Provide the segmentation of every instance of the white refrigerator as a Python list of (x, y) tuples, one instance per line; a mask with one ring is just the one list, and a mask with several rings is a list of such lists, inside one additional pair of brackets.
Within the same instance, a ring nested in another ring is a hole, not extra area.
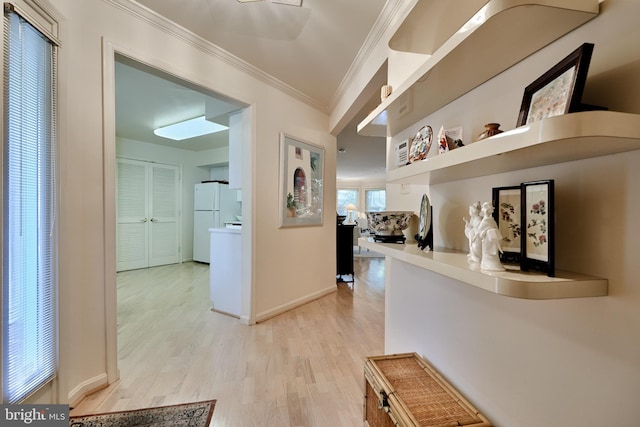
[(194, 226), (193, 249), (193, 257), (194, 261), (210, 263), (210, 234), (209, 229), (224, 227), (226, 222), (230, 222), (237, 221), (236, 215), (241, 215), (241, 204), (237, 200), (237, 190), (230, 190), (228, 184), (217, 182), (206, 182), (195, 184), (194, 193)]

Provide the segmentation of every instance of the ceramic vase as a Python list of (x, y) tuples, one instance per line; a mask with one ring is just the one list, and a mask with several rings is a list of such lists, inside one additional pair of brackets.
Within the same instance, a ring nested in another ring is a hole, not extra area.
[(487, 123), (489, 124), (485, 124), (485, 130), (478, 136), (478, 140), (481, 140), (492, 136), (503, 132), (503, 131), (499, 129), (500, 124), (498, 123)]

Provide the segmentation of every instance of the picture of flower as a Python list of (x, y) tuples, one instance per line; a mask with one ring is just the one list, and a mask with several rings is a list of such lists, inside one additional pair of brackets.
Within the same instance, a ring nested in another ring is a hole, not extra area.
[(502, 251), (500, 255), (502, 262), (515, 263), (519, 262), (521, 250), (521, 236), (522, 232), (521, 227), (521, 191), (520, 186), (512, 186), (510, 187), (495, 187), (492, 191), (492, 199), (495, 207), (493, 215), (502, 238), (500, 243)]
[(535, 185), (527, 187), (526, 198), (527, 202), (526, 204), (527, 220), (525, 225), (527, 253), (530, 258), (545, 260), (547, 256), (547, 247), (549, 243), (548, 228), (548, 211), (547, 192), (546, 185)]
[(551, 276), (555, 276), (554, 219), (554, 180), (546, 180), (522, 183), (522, 224), (523, 230), (522, 255), (520, 263), (521, 271), (539, 271)]
[(501, 222), (504, 222), (506, 224), (508, 233), (503, 234), (503, 242), (510, 243), (521, 236), (521, 229), (519, 219), (519, 214), (517, 214), (515, 206), (511, 203), (505, 202), (500, 203), (500, 216)]
[(547, 242), (546, 232), (547, 232), (546, 222), (545, 218), (539, 221), (535, 218), (532, 218), (527, 225), (527, 229), (537, 230), (531, 232), (527, 231), (527, 236), (531, 238), (531, 243), (536, 247), (543, 245)]
[(533, 204), (532, 208), (531, 209), (531, 213), (537, 214), (540, 215), (545, 215), (546, 213), (546, 204), (544, 200), (541, 200), (537, 203)]

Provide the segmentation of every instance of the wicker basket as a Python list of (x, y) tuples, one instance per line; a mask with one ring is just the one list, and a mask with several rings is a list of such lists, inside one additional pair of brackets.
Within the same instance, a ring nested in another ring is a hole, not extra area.
[(415, 353), (370, 357), (366, 358), (364, 371), (365, 383), (365, 391), (364, 414), (365, 426), (376, 427), (433, 427), (456, 426), (490, 427), (491, 423), (480, 413), (424, 360)]

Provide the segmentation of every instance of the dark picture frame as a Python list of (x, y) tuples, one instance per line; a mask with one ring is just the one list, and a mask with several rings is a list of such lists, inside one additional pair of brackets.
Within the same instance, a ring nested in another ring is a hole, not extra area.
[(280, 184), (279, 213), (280, 227), (305, 226), (319, 226), (323, 224), (324, 153), (324, 148), (299, 139), (285, 133), (281, 131), (280, 138)]
[(525, 89), (518, 119), (517, 127), (532, 123), (550, 117), (574, 112), (601, 109), (606, 108), (583, 104), (581, 101), (590, 62), (594, 46), (592, 43), (585, 43), (528, 86)]
[(522, 271), (541, 271), (551, 277), (555, 276), (555, 203), (554, 180), (543, 180), (521, 183), (521, 225), (522, 229), (521, 240), (521, 254), (520, 267)]
[(492, 188), (492, 201), (494, 208), (493, 216), (495, 221), (502, 236), (500, 259), (502, 263), (511, 263), (516, 264), (520, 263), (521, 253), (521, 222), (522, 218), (521, 211), (521, 185), (516, 186), (498, 187)]

